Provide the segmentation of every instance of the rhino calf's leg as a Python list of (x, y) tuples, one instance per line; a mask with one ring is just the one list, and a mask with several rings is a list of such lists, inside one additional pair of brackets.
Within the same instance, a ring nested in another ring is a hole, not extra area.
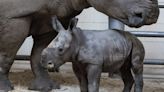
[(32, 70), (34, 74), (35, 78), (32, 82), (29, 88), (31, 90), (38, 90), (47, 92), (48, 91), (52, 89), (60, 88), (58, 83), (56, 83), (52, 80), (51, 80), (47, 70), (42, 66), (40, 62), (41, 58), (41, 54), (42, 50), (48, 46), (48, 45), (56, 35), (55, 31), (50, 32), (45, 34), (40, 35), (42, 36), (36, 35), (38, 36), (33, 36), (34, 42), (33, 48), (32, 49), (31, 60), (31, 64)]
[(134, 81), (131, 71), (129, 66), (123, 66), (120, 70), (122, 79), (124, 83), (124, 87), (123, 92), (131, 92), (131, 89), (133, 85)]
[(95, 65), (89, 64), (86, 69), (87, 69), (87, 73), (88, 85), (88, 92), (99, 92), (99, 84), (101, 75), (102, 67), (98, 65)]
[(87, 82), (88, 84), (87, 77), (87, 72), (83, 69), (85, 69), (85, 66), (81, 64), (73, 62), (73, 70), (79, 82), (81, 92), (88, 92), (88, 87)]
[(133, 92), (142, 92), (143, 86), (143, 75), (139, 73), (135, 73), (135, 90), (134, 88), (135, 91)]
[(9, 71), (12, 64), (13, 64), (14, 58), (18, 50), (27, 36), (29, 31), (30, 19), (26, 18), (9, 19), (0, 17), (0, 44), (1, 42), (0, 47), (0, 90), (3, 90), (5, 92), (13, 89), (13, 87), (8, 78)]
[(143, 59), (142, 59), (138, 56), (136, 56), (135, 59), (132, 60), (132, 69), (134, 73), (134, 82), (135, 80), (134, 92), (142, 92), (143, 88)]

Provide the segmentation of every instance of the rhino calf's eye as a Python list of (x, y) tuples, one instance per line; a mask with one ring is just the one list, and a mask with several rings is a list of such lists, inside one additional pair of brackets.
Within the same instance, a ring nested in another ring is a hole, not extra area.
[(59, 52), (62, 52), (63, 50), (63, 48), (58, 48)]

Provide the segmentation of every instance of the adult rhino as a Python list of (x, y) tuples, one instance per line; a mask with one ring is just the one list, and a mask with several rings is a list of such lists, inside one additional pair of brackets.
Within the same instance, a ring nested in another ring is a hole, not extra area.
[(121, 21), (129, 26), (134, 27), (139, 27), (143, 25), (148, 25), (152, 24), (156, 22), (159, 14), (158, 4), (157, 0), (0, 0), (0, 57), (0, 90), (4, 90), (6, 91), (14, 89), (8, 78), (9, 71), (12, 64), (15, 56), (18, 50), (24, 41), (26, 37), (32, 35), (34, 42), (31, 55), (31, 64), (32, 70), (35, 76), (35, 78), (30, 85), (29, 89), (45, 91), (60, 87), (50, 79), (47, 71), (41, 66), (40, 61), (40, 54), (42, 50), (46, 47), (57, 34), (53, 29), (51, 23), (51, 16), (56, 15), (65, 27), (67, 27), (70, 19), (75, 16), (81, 13), (84, 8), (93, 7), (97, 10), (107, 15), (117, 19)]

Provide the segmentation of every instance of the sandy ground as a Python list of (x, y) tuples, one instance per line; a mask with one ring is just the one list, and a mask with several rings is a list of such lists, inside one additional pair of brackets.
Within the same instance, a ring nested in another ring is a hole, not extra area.
[[(50, 73), (50, 74), (52, 78), (53, 79), (57, 81), (61, 84), (61, 89), (57, 90), (50, 91), (53, 92), (80, 92), (78, 85), (77, 79), (76, 78), (72, 71), (68, 70), (70, 71), (62, 71), (59, 73)], [(11, 72), (10, 74), (10, 78), (15, 87), (15, 90), (9, 92), (38, 92), (36, 91), (31, 91), (27, 90), (28, 84), (29, 86), (30, 81), (32, 81), (33, 77), (32, 73), (29, 69), (28, 71), (20, 72)], [(123, 86), (122, 80), (118, 78), (108, 78), (107, 74), (102, 74), (100, 89), (100, 92), (122, 92)], [(164, 79), (144, 79), (144, 91), (142, 92), (164, 92)]]

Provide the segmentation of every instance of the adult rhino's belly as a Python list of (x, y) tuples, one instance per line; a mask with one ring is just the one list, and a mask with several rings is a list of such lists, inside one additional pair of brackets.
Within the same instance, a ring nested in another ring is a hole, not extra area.
[(11, 18), (14, 17), (18, 17), (25, 16), (40, 10), (43, 6), (44, 4), (43, 0), (0, 0), (0, 16), (3, 17), (7, 17)]

